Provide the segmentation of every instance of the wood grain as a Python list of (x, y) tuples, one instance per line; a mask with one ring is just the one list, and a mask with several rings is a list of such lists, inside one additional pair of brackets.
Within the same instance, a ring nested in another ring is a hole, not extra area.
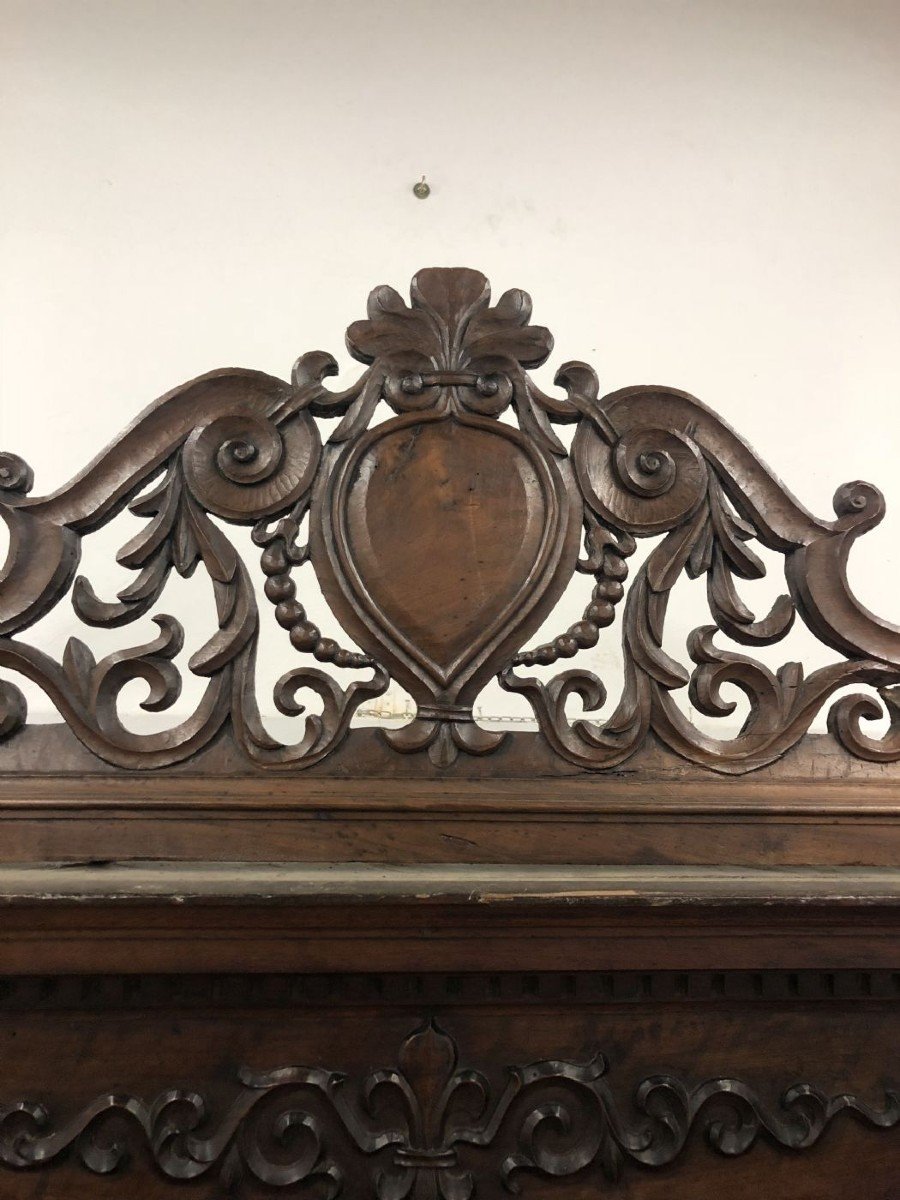
[[(748, 445), (704, 404), (684, 391), (656, 386), (626, 388), (601, 398), (595, 371), (582, 361), (563, 364), (555, 377), (564, 394), (547, 394), (530, 374), (553, 350), (549, 330), (532, 324), (529, 295), (512, 289), (492, 303), (488, 280), (476, 270), (431, 268), (414, 276), (408, 303), (390, 286), (371, 292), (366, 318), (349, 326), (347, 348), (367, 369), (351, 387), (333, 393), (324, 382), (338, 370), (332, 356), (316, 350), (297, 359), (290, 384), (255, 371), (213, 371), (161, 397), (67, 486), (46, 497), (30, 497), (34, 473), (14, 453), (0, 455), (0, 514), (10, 528), (10, 551), (0, 581), (0, 665), (37, 683), (90, 753), (121, 769), (153, 771), (191, 760), (223, 737), (260, 769), (310, 770), (339, 752), (359, 707), (384, 693), (393, 678), (411, 694), (417, 713), (409, 725), (383, 734), (393, 752), (428, 756), (435, 768), (447, 770), (462, 756), (489, 757), (520, 737), (479, 725), (472, 706), (491, 677), (529, 702), (549, 753), (587, 772), (615, 771), (657, 741), (673, 756), (729, 776), (760, 770), (792, 750), (827, 705), (829, 731), (847, 755), (878, 763), (900, 762), (900, 628), (872, 615), (852, 594), (845, 569), (852, 544), (885, 515), (882, 493), (866, 482), (847, 482), (834, 493), (834, 519), (818, 519), (795, 498)], [(212, 583), (217, 629), (186, 665), (207, 684), (195, 711), (159, 733), (135, 734), (122, 723), (117, 704), (124, 687), (139, 679), (148, 687), (144, 708), (164, 712), (180, 697), (183, 628), (158, 608), (172, 571), (186, 577), (200, 568)], [(76, 615), (86, 625), (119, 627), (152, 613), (159, 633), (148, 642), (97, 659), (87, 642), (72, 636), (59, 662), (18, 636), (70, 594)], [(136, 576), (110, 601), (76, 573), (83, 538), (127, 507), (145, 523), (116, 556)], [(255, 668), (260, 619), (251, 572), (228, 535), (227, 524), (251, 524), (265, 594), (292, 660), (264, 704), (257, 697)], [(689, 668), (663, 648), (668, 600), (680, 577), (705, 578), (708, 612), (688, 639)], [(785, 662), (775, 671), (735, 648), (778, 644), (798, 618), (840, 657), (807, 675), (799, 662)], [(620, 604), (625, 687), (609, 705), (606, 682), (575, 663), (551, 675), (521, 673), (574, 660), (615, 624)], [(741, 598), (738, 582), (766, 574), (753, 542), (783, 556), (786, 592), (759, 618)], [(298, 592), (294, 570), (308, 562), (351, 646), (321, 633)], [(530, 644), (578, 572), (593, 579), (581, 618), (545, 642)], [(750, 703), (740, 732), (720, 738), (693, 725), (672, 695), (682, 688), (705, 717), (728, 718), (735, 712), (734, 688)], [(0, 686), (0, 737), (15, 737), (28, 718), (21, 691), (5, 681)], [(272, 706), (303, 719), (295, 744), (284, 744), (266, 730), (259, 714)], [(626, 590), (628, 563), (640, 538), (658, 539)], [(866, 722), (887, 715), (887, 732), (872, 737)], [(569, 450), (554, 430), (559, 424), (575, 426)], [(340, 418), (323, 446), (319, 422)]]
[[(0, 514), (11, 528), (10, 557), (0, 579), (0, 665), (42, 686), (65, 724), (30, 725), (20, 690), (0, 683), (0, 1197), (16, 1200), (335, 1198), (405, 1200), (621, 1197), (625, 1200), (900, 1200), (900, 630), (860, 607), (846, 580), (849, 549), (885, 512), (878, 489), (858, 481), (837, 489), (834, 520), (811, 515), (731, 428), (687, 392), (641, 385), (604, 396), (589, 365), (564, 363), (548, 393), (531, 376), (553, 347), (521, 290), (492, 299), (486, 278), (473, 270), (427, 269), (413, 279), (409, 299), (377, 287), (347, 341), (365, 373), (342, 391), (326, 387), (336, 361), (320, 351), (301, 356), (288, 383), (254, 371), (214, 371), (165, 395), (58, 493), (32, 498), (33, 473), (15, 454), (0, 455)], [(196, 709), (155, 734), (131, 733), (117, 709), (122, 688), (142, 679), (151, 711), (173, 708), (182, 687), (183, 628), (160, 608), (171, 573), (209, 576), (216, 628), (186, 667), (206, 682)], [(20, 635), (67, 597), (85, 626), (119, 627), (152, 615), (153, 638), (101, 658), (75, 636), (57, 661)], [(111, 600), (76, 575), (82, 540), (128, 506), (141, 525), (117, 557), (131, 581)], [(706, 609), (681, 662), (664, 649), (668, 600), (683, 576), (706, 580)], [(478, 691), (493, 677), (531, 703), (539, 732), (486, 729), (473, 716)], [(753, 647), (778, 644), (798, 618), (837, 656), (819, 671), (762, 665)], [(358, 711), (395, 679), (412, 694), (415, 719), (391, 731), (356, 726)], [(786, 593), (759, 616), (742, 601), (740, 583), (765, 574), (753, 542), (783, 557)], [(255, 662), (261, 619), (275, 619), (288, 658), (270, 701), (258, 698)], [(620, 625), (626, 677), (617, 697), (577, 659)], [(735, 687), (750, 701), (740, 732), (719, 738), (689, 723), (674, 696), (685, 687), (695, 710), (728, 719)], [(577, 572), (589, 578), (581, 619), (533, 643)], [(347, 640), (322, 633), (298, 584), (308, 563)], [(259, 714), (271, 703), (298, 722), (293, 745), (269, 736)], [(249, 525), (259, 567), (239, 556), (229, 527)], [(628, 585), (629, 563), (641, 538), (657, 539)], [(829, 706), (829, 736), (806, 732)], [(878, 715), (890, 718), (879, 738), (864, 731)]]

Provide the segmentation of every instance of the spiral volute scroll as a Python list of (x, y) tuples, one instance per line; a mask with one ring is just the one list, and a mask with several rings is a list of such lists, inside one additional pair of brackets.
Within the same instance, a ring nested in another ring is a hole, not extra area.
[(615, 527), (641, 537), (666, 531), (688, 519), (702, 503), (706, 494), (708, 475), (706, 463), (700, 449), (692, 439), (675, 430), (665, 428), (637, 427), (628, 430), (610, 446), (590, 423), (582, 423), (571, 450), (576, 472), (584, 496), (595, 512)]
[(842, 527), (853, 528), (858, 534), (871, 529), (883, 519), (886, 511), (886, 505), (884, 495), (878, 487), (868, 482), (856, 480), (843, 484), (837, 490), (833, 498), (833, 509)]
[(0, 493), (17, 493), (25, 496), (31, 491), (34, 481), (33, 471), (27, 462), (18, 455), (8, 452), (0, 452)]
[(185, 480), (193, 495), (206, 510), (227, 520), (250, 523), (290, 507), (309, 489), (318, 466), (321, 446), (317, 427), (307, 412), (297, 414), (280, 426), (252, 411), (227, 414), (195, 429), (185, 444), (182, 457)]

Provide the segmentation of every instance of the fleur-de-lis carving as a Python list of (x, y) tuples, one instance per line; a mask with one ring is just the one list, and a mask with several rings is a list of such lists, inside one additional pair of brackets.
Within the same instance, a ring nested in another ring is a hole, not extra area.
[(430, 1019), (403, 1040), (394, 1069), (377, 1070), (363, 1080), (319, 1066), (289, 1066), (262, 1073), (240, 1068), (241, 1091), (217, 1120), (199, 1092), (170, 1089), (150, 1101), (135, 1095), (104, 1093), (60, 1124), (42, 1104), (18, 1097), (0, 1103), (0, 1169), (38, 1171), (74, 1153), (85, 1169), (101, 1176), (141, 1165), (148, 1150), (165, 1179), (190, 1185), (202, 1177), (217, 1177), (230, 1196), (258, 1196), (260, 1188), (295, 1193), (299, 1184), (314, 1183), (327, 1198), (374, 1196), (378, 1200), (477, 1200), (502, 1191), (518, 1194), (523, 1178), (541, 1179), (545, 1185), (591, 1171), (614, 1187), (629, 1162), (651, 1170), (668, 1166), (680, 1158), (694, 1130), (704, 1130), (712, 1149), (730, 1158), (748, 1153), (761, 1135), (794, 1152), (811, 1149), (836, 1117), (847, 1111), (872, 1129), (900, 1128), (900, 1091), (888, 1087), (880, 1107), (847, 1093), (831, 1096), (804, 1082), (788, 1088), (775, 1106), (741, 1079), (720, 1077), (693, 1084), (663, 1073), (642, 1079), (627, 1106), (606, 1082), (607, 1060), (598, 1053), (584, 1063), (554, 1059), (506, 1068), (504, 1086), (495, 1089), (481, 1072), (458, 1066), (456, 1041)]
[(430, 370), (490, 372), (502, 361), (530, 368), (543, 364), (553, 348), (553, 338), (547, 328), (529, 325), (532, 309), (530, 297), (519, 289), (508, 290), (491, 307), (489, 282), (479, 271), (459, 269), (452, 271), (421, 271), (411, 283), (411, 306), (391, 286), (376, 287), (369, 297), (367, 319), (352, 323), (347, 332), (347, 343), (355, 358), (370, 364), (379, 358), (412, 371), (425, 372)]
[(472, 1090), (478, 1093), (478, 1107), (483, 1110), (489, 1094), (482, 1078), (476, 1071), (457, 1070), (457, 1053), (455, 1043), (432, 1019), (405, 1040), (399, 1052), (399, 1071), (376, 1072), (369, 1081), (367, 1097), (370, 1102), (376, 1088), (388, 1087), (399, 1092), (407, 1123), (403, 1143), (396, 1147), (391, 1168), (379, 1173), (376, 1179), (378, 1200), (468, 1200), (474, 1193), (474, 1183), (470, 1174), (459, 1167), (455, 1141), (468, 1133), (458, 1123), (463, 1091)]

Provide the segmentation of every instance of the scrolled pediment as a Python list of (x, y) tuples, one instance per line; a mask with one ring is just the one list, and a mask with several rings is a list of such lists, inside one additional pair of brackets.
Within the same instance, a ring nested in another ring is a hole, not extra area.
[[(773, 762), (799, 741), (824, 707), (831, 733), (851, 755), (880, 762), (900, 759), (900, 629), (866, 611), (850, 590), (846, 565), (853, 542), (884, 516), (883, 497), (870, 483), (839, 486), (831, 519), (813, 516), (727, 423), (689, 393), (640, 385), (601, 396), (597, 376), (585, 362), (563, 363), (551, 395), (529, 373), (553, 352), (550, 332), (531, 323), (531, 300), (522, 290), (507, 291), (493, 304), (486, 277), (468, 269), (427, 269), (413, 279), (408, 303), (390, 286), (372, 291), (366, 318), (349, 326), (346, 345), (366, 370), (345, 390), (327, 386), (337, 367), (331, 355), (314, 351), (297, 359), (290, 383), (250, 370), (213, 371), (161, 397), (69, 484), (49, 496), (35, 497), (31, 469), (13, 453), (0, 455), (0, 512), (10, 529), (10, 551), (0, 581), (0, 666), (37, 684), (92, 753), (122, 768), (153, 769), (186, 760), (226, 732), (252, 764), (286, 769), (318, 764), (345, 740), (357, 709), (399, 682), (416, 704), (414, 720), (383, 735), (397, 753), (427, 752), (437, 769), (464, 755), (490, 755), (509, 739), (540, 736), (561, 759), (587, 772), (618, 767), (653, 738), (680, 757), (722, 773), (744, 773)], [(212, 580), (217, 628), (186, 664), (206, 685), (195, 711), (163, 732), (134, 733), (119, 718), (119, 693), (135, 678), (148, 684), (143, 708), (165, 711), (180, 694), (183, 629), (164, 609), (167, 581), (198, 571)], [(28, 641), (27, 630), (67, 599), (86, 626), (118, 627), (151, 615), (159, 631), (149, 642), (99, 658), (76, 636), (57, 660)], [(282, 713), (298, 715), (310, 690), (322, 702), (295, 745), (281, 744), (262, 724), (254, 670), (261, 621), (281, 628), (288, 667), (275, 686), (274, 704)], [(79, 568), (82, 541), (127, 507), (143, 524), (116, 556), (134, 577), (115, 597), (101, 596)], [(494, 678), (530, 703), (540, 734), (505, 733), (480, 726), (472, 710), (480, 691)], [(706, 580), (707, 606), (680, 662), (663, 647), (668, 599), (684, 576)], [(808, 673), (791, 661), (774, 671), (754, 657), (754, 648), (780, 643), (797, 619), (835, 653), (833, 663)], [(624, 646), (625, 683), (604, 719), (591, 719), (607, 702), (607, 682), (579, 664), (580, 653), (614, 637)], [(766, 573), (754, 543), (783, 557), (785, 588), (768, 613), (753, 613), (741, 596), (741, 583)], [(736, 685), (750, 702), (742, 730), (718, 738), (693, 726), (676, 700), (679, 689), (709, 718), (731, 715), (725, 685)], [(590, 577), (593, 587), (581, 618), (543, 642), (534, 639), (577, 573)], [(309, 615), (294, 575), (308, 561), (346, 640), (324, 636)], [(21, 691), (8, 681), (2, 685), (0, 736), (12, 737), (27, 719)], [(228, 532), (229, 525), (250, 525), (259, 563), (244, 562)], [(629, 560), (644, 537), (657, 542), (629, 579)], [(870, 737), (863, 722), (888, 713), (888, 733)], [(261, 572), (268, 609), (257, 605), (253, 572)], [(846, 693), (849, 684), (877, 689), (884, 708), (868, 692)], [(575, 696), (585, 715), (571, 719), (567, 701)], [(557, 435), (566, 424), (575, 428), (569, 445)]]

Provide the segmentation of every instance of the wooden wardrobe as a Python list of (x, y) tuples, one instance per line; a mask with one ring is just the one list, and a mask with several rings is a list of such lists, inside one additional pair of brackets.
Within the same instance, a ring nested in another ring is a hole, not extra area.
[[(344, 390), (327, 385), (336, 361), (321, 351), (301, 356), (289, 383), (253, 370), (215, 370), (163, 396), (60, 492), (34, 498), (30, 468), (13, 453), (0, 455), (0, 512), (11, 530), (8, 562), (0, 580), (0, 1051), (0, 1197), (4, 1200), (217, 1200), (284, 1196), (357, 1200), (594, 1200), (900, 1200), (900, 631), (855, 600), (845, 570), (852, 543), (884, 516), (882, 494), (865, 482), (839, 487), (832, 519), (814, 517), (725, 422), (685, 391), (641, 385), (602, 396), (590, 365), (566, 362), (547, 392), (529, 374), (553, 349), (521, 290), (492, 299), (486, 278), (471, 269), (425, 269), (412, 280), (410, 301), (380, 286), (346, 338), (364, 373)], [(131, 581), (115, 596), (101, 595), (79, 569), (81, 541), (129, 506), (140, 530), (117, 554)], [(164, 610), (171, 573), (207, 577), (209, 638), (183, 655), (183, 627)], [(201, 678), (195, 711), (157, 732), (137, 732), (121, 714), (121, 690), (140, 679), (149, 711), (176, 710), (184, 673)], [(273, 703), (298, 729), (294, 745), (272, 735), (255, 668), (261, 628), (281, 639), (284, 666)], [(760, 662), (798, 619), (832, 651), (830, 665), (812, 671)], [(534, 712), (534, 731), (475, 719), (475, 700), (494, 676)], [(686, 576), (707, 582), (686, 654), (665, 635), (667, 601)], [(754, 542), (784, 558), (785, 589), (768, 612), (753, 613), (741, 593), (765, 572)], [(28, 628), (65, 603), (74, 633), (57, 658), (29, 642)], [(411, 696), (415, 715), (394, 729), (364, 723), (393, 680)], [(539, 633), (577, 576), (586, 601), (581, 619), (542, 641)], [(37, 683), (61, 715), (60, 724), (30, 724), (15, 674)], [(602, 639), (622, 643), (622, 680), (602, 680), (581, 662)], [(117, 628), (136, 621), (135, 647), (97, 657), (83, 626)], [(323, 597), (346, 639), (325, 636), (307, 610), (310, 587)], [(750, 703), (744, 727), (729, 724), (737, 688)], [(681, 690), (721, 737), (686, 717)], [(826, 709), (829, 735), (807, 732)]]

